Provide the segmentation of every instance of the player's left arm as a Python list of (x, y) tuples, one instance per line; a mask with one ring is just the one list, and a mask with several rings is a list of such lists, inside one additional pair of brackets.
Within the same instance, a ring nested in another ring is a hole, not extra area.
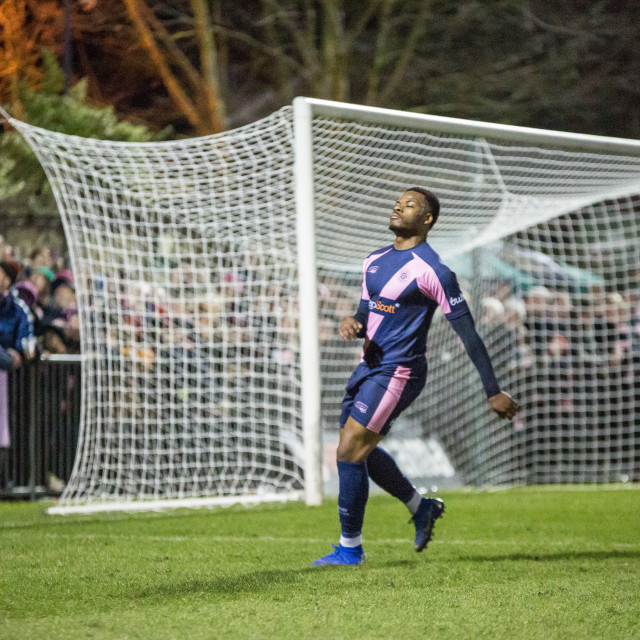
[(513, 418), (518, 410), (518, 404), (508, 393), (501, 391), (488, 353), (485, 344), (476, 329), (471, 313), (466, 313), (449, 320), (451, 325), (459, 336), (469, 356), (479, 373), (490, 405), (494, 412), (501, 418)]
[(438, 302), (448, 320), (462, 341), (469, 356), (479, 373), (491, 408), (502, 418), (513, 418), (518, 410), (518, 405), (508, 393), (501, 391), (489, 356), (485, 344), (476, 330), (475, 323), (454, 272), (441, 264), (437, 274), (433, 271), (435, 277), (429, 277), (429, 271), (424, 272), (428, 276), (423, 278), (421, 290)]

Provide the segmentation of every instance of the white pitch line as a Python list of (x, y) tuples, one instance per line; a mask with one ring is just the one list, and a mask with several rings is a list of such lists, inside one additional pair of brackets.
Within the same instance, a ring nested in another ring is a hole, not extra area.
[[(309, 544), (324, 543), (331, 541), (326, 538), (307, 538), (264, 536), (169, 536), (125, 534), (81, 534), (45, 533), (44, 537), (54, 539), (75, 539), (80, 537), (84, 540), (89, 539), (97, 539), (128, 540), (132, 541), (141, 540), (160, 542), (196, 542), (207, 543), (211, 542), (244, 543), (267, 542), (294, 544)], [(606, 544), (584, 540), (573, 539), (569, 541), (541, 541), (540, 545), (555, 547), (577, 546), (604, 549), (618, 548), (623, 549), (640, 549), (640, 543), (611, 542)], [(499, 547), (507, 546), (522, 547), (521, 541), (488, 540), (441, 539), (435, 539), (429, 544), (469, 546), (473, 545)], [(407, 538), (385, 539), (365, 539), (364, 543), (368, 545), (383, 544), (395, 544), (404, 545), (412, 542), (409, 536)], [(18, 532), (11, 532), (9, 536), (16, 537), (22, 534)]]

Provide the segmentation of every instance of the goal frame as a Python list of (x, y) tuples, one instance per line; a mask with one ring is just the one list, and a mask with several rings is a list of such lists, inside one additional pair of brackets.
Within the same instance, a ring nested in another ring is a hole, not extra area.
[[(318, 288), (315, 241), (315, 196), (314, 192), (312, 124), (314, 116), (334, 117), (338, 119), (421, 129), (435, 132), (482, 137), (489, 136), (507, 141), (531, 144), (560, 145), (581, 150), (636, 155), (640, 150), (640, 142), (622, 138), (548, 130), (432, 115), (297, 96), (293, 101), (294, 121), (294, 169), (296, 210), (298, 241), (298, 272), (300, 304), (300, 349), (302, 384), (302, 413), (305, 459), (305, 500), (308, 505), (320, 504), (323, 497), (320, 407), (320, 348), (318, 338), (318, 306), (316, 292)], [(617, 197), (630, 194), (628, 189), (612, 191), (608, 196)], [(485, 239), (479, 238), (478, 245), (483, 244)], [(587, 198), (585, 204), (591, 203), (592, 199)]]
[[(472, 136), (481, 139), (487, 136), (507, 141), (537, 145), (553, 145), (593, 152), (637, 155), (640, 151), (640, 141), (604, 136), (554, 131), (431, 115), (303, 97), (293, 99), (293, 170), (297, 249), (297, 277), (298, 281), (301, 399), (304, 475), (304, 488), (302, 492), (256, 496), (245, 495), (164, 500), (148, 500), (53, 507), (47, 511), (55, 514), (107, 511), (132, 511), (261, 502), (270, 500), (281, 501), (304, 498), (307, 505), (320, 505), (323, 499), (323, 467), (319, 325), (318, 318), (318, 278), (316, 256), (315, 204), (313, 130), (314, 117), (329, 117), (341, 120), (408, 128), (440, 133)], [(619, 189), (603, 195), (614, 197), (631, 194), (632, 189)], [(0, 112), (11, 124), (18, 123), (0, 108)], [(55, 193), (59, 208), (64, 204)], [(478, 245), (483, 244), (485, 239), (479, 238)]]

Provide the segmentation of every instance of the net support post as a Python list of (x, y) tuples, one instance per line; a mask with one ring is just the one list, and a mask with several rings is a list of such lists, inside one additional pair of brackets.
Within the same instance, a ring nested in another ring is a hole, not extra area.
[(305, 98), (297, 98), (293, 100), (294, 148), (294, 182), (297, 228), (297, 253), (299, 304), (299, 321), (302, 417), (304, 450), (305, 500), (307, 505), (316, 506), (322, 504), (323, 492), (321, 435), (320, 424), (320, 392), (321, 388), (319, 346), (314, 201), (311, 121), (311, 106)]

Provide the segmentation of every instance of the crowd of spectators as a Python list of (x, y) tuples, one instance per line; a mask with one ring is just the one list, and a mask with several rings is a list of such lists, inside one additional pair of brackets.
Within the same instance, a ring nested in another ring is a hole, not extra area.
[[(222, 387), (254, 403), (252, 396), (275, 392), (283, 395), (273, 401), (290, 411), (295, 393), (282, 393), (288, 378), (292, 389), (297, 385), (296, 287), (284, 273), (280, 280), (253, 254), (242, 269), (219, 267), (215, 281), (210, 268), (187, 261), (169, 270), (173, 279), (158, 287), (121, 274), (100, 277), (90, 288), (89, 310), (102, 341), (93, 346), (100, 353), (114, 352), (130, 365), (131, 380), (141, 375), (163, 387), (163, 379), (172, 379), (170, 387), (182, 394), (195, 394), (197, 406), (220, 404)], [(574, 289), (540, 285), (517, 291), (508, 280), (497, 282), (483, 298), (466, 293), (500, 379), (524, 406), (515, 428), (547, 433), (565, 423), (606, 423), (612, 428), (634, 425), (629, 437), (640, 438), (636, 407), (640, 407), (640, 297), (637, 273), (628, 273), (626, 289), (611, 293), (599, 285)], [(39, 352), (78, 353), (80, 349), (74, 275), (48, 247), (35, 248), (25, 260), (17, 260), (11, 247), (0, 241), (0, 369), (8, 369)], [(324, 354), (322, 367), (323, 387), (343, 387), (345, 372), (354, 365), (352, 352), (347, 353), (335, 330), (340, 318), (354, 312), (358, 301), (359, 282), (345, 282), (341, 274), (321, 274), (319, 289), (319, 339)], [(149, 381), (145, 393), (153, 393), (153, 383)], [(135, 384), (122, 393), (134, 393)], [(268, 382), (279, 378), (279, 387)]]
[[(573, 400), (567, 395), (588, 391), (571, 384), (577, 376), (623, 386), (626, 392), (632, 390), (635, 376), (640, 370), (640, 291), (637, 286), (616, 292), (606, 292), (601, 286), (594, 286), (588, 291), (574, 294), (540, 285), (530, 288), (518, 297), (511, 294), (509, 287), (497, 288), (495, 294), (482, 299), (480, 322), (484, 329), (490, 349), (501, 354), (505, 369), (535, 372), (552, 372), (560, 394), (564, 394), (563, 403), (568, 406)], [(620, 398), (621, 402), (632, 398), (630, 393)]]
[[(509, 367), (524, 370), (531, 368), (557, 369), (559, 377), (567, 381), (576, 365), (588, 368), (607, 366), (619, 372), (618, 378), (626, 383), (630, 381), (640, 353), (640, 296), (637, 282), (625, 290), (611, 293), (596, 285), (589, 292), (573, 293), (540, 285), (516, 294), (507, 281), (496, 284), (491, 294), (480, 299), (474, 314), (492, 352)], [(162, 288), (121, 278), (117, 287), (104, 278), (104, 296), (119, 298), (117, 318), (107, 324), (131, 338), (123, 341), (121, 335), (112, 338), (143, 350), (161, 344), (166, 340), (171, 318), (187, 318), (189, 322), (171, 328), (171, 336), (186, 344), (224, 331), (224, 343), (255, 344), (274, 333), (295, 334), (295, 327), (287, 326), (291, 315), (284, 312), (283, 305), (295, 304), (285, 284), (257, 277), (262, 265), (250, 265), (246, 272), (221, 269), (221, 283), (211, 283), (211, 273), (187, 263), (175, 271), (177, 281)], [(3, 296), (12, 295), (12, 309), (20, 308), (35, 340), (25, 340), (26, 334), (12, 345), (4, 335), (2, 345), (25, 356), (38, 350), (57, 354), (79, 352), (78, 314), (73, 274), (47, 246), (34, 249), (25, 261), (16, 260), (12, 248), (0, 238), (0, 262), (9, 281)], [(335, 275), (328, 275), (320, 281), (320, 342), (330, 342), (334, 336), (335, 323), (343, 316), (353, 312), (354, 296)], [(291, 344), (279, 346), (273, 357), (275, 361), (291, 361)], [(258, 316), (266, 326), (254, 326)], [(472, 291), (467, 298), (474, 300)]]
[(74, 276), (71, 270), (66, 268), (61, 257), (48, 247), (36, 247), (26, 259), (17, 259), (13, 249), (0, 235), (0, 268), (7, 281), (6, 289), (2, 293), (3, 309), (0, 313), (0, 322), (5, 326), (8, 314), (12, 314), (19, 319), (19, 330), (8, 325), (3, 329), (2, 348), (10, 350), (30, 359), (38, 352), (46, 352), (55, 354), (78, 353), (80, 349), (77, 307)]
[[(77, 307), (73, 274), (48, 246), (35, 248), (26, 259), (21, 259), (10, 245), (0, 235), (0, 490), (12, 483), (8, 476), (7, 453), (15, 435), (11, 435), (10, 396), (15, 404), (11, 406), (13, 417), (24, 407), (23, 385), (29, 372), (25, 365), (41, 354), (57, 354), (80, 353)], [(67, 400), (60, 396), (57, 405), (51, 405), (50, 410), (68, 414), (71, 408)], [(68, 387), (75, 382), (72, 374), (65, 376), (61, 393), (68, 395)], [(50, 473), (49, 484), (59, 486), (62, 482)], [(21, 395), (15, 396), (16, 383)]]
[[(101, 311), (99, 299), (90, 300), (92, 313), (107, 313), (115, 317), (95, 318), (98, 324), (108, 328), (104, 343), (124, 348), (145, 369), (150, 369), (166, 341), (187, 351), (204, 343), (225, 343), (234, 351), (222, 357), (229, 362), (264, 360), (265, 353), (257, 353), (255, 345), (263, 344), (274, 364), (287, 365), (295, 364), (295, 327), (285, 307), (296, 303), (288, 282), (277, 282), (262, 274), (265, 268), (255, 257), (245, 270), (218, 269), (221, 282), (212, 282), (211, 270), (188, 262), (172, 270), (176, 280), (161, 288), (123, 276), (102, 281), (102, 295), (110, 299)], [(576, 378), (602, 380), (615, 393), (632, 393), (640, 355), (640, 293), (631, 273), (628, 289), (609, 293), (600, 286), (574, 293), (540, 285), (516, 293), (508, 281), (496, 282), (490, 294), (478, 299), (469, 291), (468, 298), (475, 304), (474, 315), (501, 374), (523, 378), (544, 371), (558, 387), (554, 392), (567, 407), (585, 390), (574, 384)], [(13, 250), (0, 239), (0, 262), (8, 282), (2, 298), (11, 293), (11, 313), (26, 316), (23, 332), (12, 339), (4, 331), (1, 346), (6, 350), (1, 365), (7, 368), (10, 354), (14, 365), (18, 355), (31, 356), (36, 350), (59, 354), (79, 352), (78, 316), (73, 274), (47, 246), (34, 249), (26, 260), (16, 260)], [(329, 274), (321, 278), (319, 293), (321, 346), (337, 352), (340, 345), (333, 345), (336, 324), (341, 317), (353, 312), (357, 284), (347, 287), (339, 275)]]
[[(532, 287), (515, 297), (508, 286), (497, 287), (494, 294), (481, 300), (480, 324), (500, 378), (508, 382), (507, 386), (521, 402), (522, 412), (514, 424), (517, 428), (526, 430), (530, 448), (539, 452), (556, 450), (564, 453), (566, 462), (582, 456), (585, 468), (592, 465), (611, 470), (607, 480), (640, 479), (640, 360), (640, 285), (631, 272), (627, 288), (614, 292), (595, 286), (571, 292), (541, 285)], [(548, 471), (553, 464), (561, 466), (562, 455), (554, 459), (550, 453), (544, 467)], [(533, 482), (549, 481), (542, 474), (527, 480)], [(530, 454), (526, 464), (532, 464)]]

